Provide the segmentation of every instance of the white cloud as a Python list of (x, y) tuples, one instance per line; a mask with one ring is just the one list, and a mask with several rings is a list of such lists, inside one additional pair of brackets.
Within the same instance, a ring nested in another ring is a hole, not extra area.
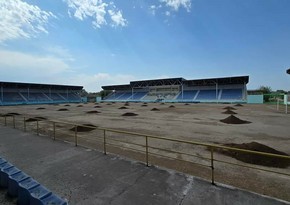
[(60, 46), (47, 46), (49, 47), (44, 47), (43, 49), (52, 55), (58, 58), (61, 58), (67, 61), (75, 61), (75, 60), (71, 54), (70, 54), (69, 50), (64, 48)]
[(56, 18), (53, 13), (44, 11), (38, 7), (34, 5), (29, 4), (20, 0), (1, 0), (0, 3), (0, 43), (4, 42), (4, 41), (22, 38), (31, 38), (35, 36), (40, 33), (48, 33), (46, 26), (48, 23), (50, 18)]
[(1, 77), (10, 76), (22, 76), (24, 80), (26, 75), (27, 77), (32, 76), (39, 77), (44, 76), (52, 76), (69, 70), (69, 66), (63, 59), (52, 56), (44, 56), (28, 54), (20, 52), (14, 51), (0, 50), (0, 67)]
[[(123, 16), (121, 11), (117, 9), (113, 2), (107, 3), (103, 2), (103, 0), (64, 0), (62, 1), (66, 2), (69, 8), (69, 14), (72, 18), (73, 15), (76, 19), (81, 20), (81, 21), (85, 19), (90, 18), (92, 19), (92, 25), (96, 28), (100, 28), (103, 26), (108, 24), (107, 20), (109, 16), (112, 22), (111, 25), (116, 26), (125, 26), (127, 25), (127, 21)], [(106, 14), (109, 13), (109, 15)]]
[(92, 75), (86, 74), (80, 74), (69, 77), (58, 79), (58, 82), (61, 82), (65, 84), (69, 83), (70, 84), (80, 85), (84, 86), (85, 89), (90, 92), (94, 92), (102, 90), (100, 86), (108, 85), (129, 84), (130, 81), (135, 80), (137, 78), (131, 75), (119, 74), (117, 74), (101, 73), (97, 73)]
[(127, 25), (127, 20), (123, 18), (122, 14), (120, 10), (116, 11), (112, 10), (108, 10), (108, 12), (111, 17), (111, 19), (113, 23), (112, 25), (115, 26), (122, 26), (122, 27)]
[(189, 12), (191, 8), (191, 0), (160, 0), (160, 2), (165, 3), (165, 5), (172, 8), (173, 10), (178, 11), (180, 7), (183, 7)]

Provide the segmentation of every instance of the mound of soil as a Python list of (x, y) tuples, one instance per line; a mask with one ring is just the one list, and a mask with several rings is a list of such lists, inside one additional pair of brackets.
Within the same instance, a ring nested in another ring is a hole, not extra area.
[(71, 106), (69, 104), (65, 104), (67, 105), (63, 105), (66, 107)]
[(130, 106), (130, 104), (129, 103), (125, 103), (124, 106)]
[(117, 109), (128, 109), (128, 108), (123, 106), (121, 107)]
[[(249, 163), (252, 164), (261, 165), (269, 167), (286, 168), (290, 165), (290, 160), (287, 159), (270, 157), (256, 154), (252, 154), (241, 152), (230, 150), (224, 150), (218, 149), (217, 151), (221, 153), (232, 157), (243, 162)], [(244, 149), (254, 151), (264, 152), (269, 153), (287, 156), (289, 156), (289, 155), (283, 152), (274, 149), (265, 145), (255, 142), (249, 142), (251, 143), (233, 144), (235, 143), (224, 144), (224, 146), (235, 148)]]
[(160, 105), (164, 105), (166, 103), (160, 103)]
[(79, 105), (76, 107), (83, 107), (83, 105)]
[(7, 113), (7, 115), (22, 115), (18, 113), (10, 112), (12, 113)]
[(101, 108), (101, 106), (94, 106), (94, 108)]
[[(97, 127), (97, 126), (90, 124), (84, 124), (82, 125), (76, 126), (77, 133), (78, 132), (88, 132), (96, 129)], [(68, 130), (72, 131), (75, 131), (75, 127), (74, 127)]]
[(244, 106), (241, 104), (236, 104), (235, 106), (240, 107)]
[(237, 114), (237, 113), (231, 110), (225, 110), (227, 111), (221, 113), (225, 114), (229, 114), (234, 115), (232, 114)]
[(154, 109), (151, 109), (151, 111), (160, 111), (160, 110), (156, 108), (152, 108)]
[(100, 103), (97, 102), (93, 104), (97, 105)]
[(186, 105), (190, 105), (187, 103), (183, 104)]
[(11, 116), (20, 115), (19, 113), (8, 113), (6, 114), (1, 114), (1, 117), (7, 117)]
[(106, 105), (113, 105), (111, 103), (107, 103)]
[(140, 106), (144, 107), (147, 107), (149, 105), (146, 104), (144, 104)]
[(60, 108), (62, 109), (58, 109), (57, 111), (68, 111), (68, 109), (64, 108)]
[(125, 113), (121, 115), (123, 116), (137, 116), (139, 114), (133, 113), (127, 112), (129, 113)]
[(229, 106), (225, 107), (222, 109), (233, 110), (237, 110), (233, 107)]
[(145, 101), (143, 104), (147, 104)]
[(174, 105), (170, 105), (169, 108), (175, 108), (175, 106)]
[(92, 111), (88, 111), (85, 113), (90, 114), (101, 113), (98, 111), (94, 110)]
[(42, 110), (47, 108), (40, 107), (35, 110)]
[(33, 122), (38, 121), (47, 120), (47, 118), (43, 117), (33, 117), (35, 118), (31, 118), (24, 120), (27, 122)]
[(242, 120), (237, 117), (233, 116), (235, 115), (230, 115), (230, 116), (222, 120), (219, 120), (222, 122), (228, 124), (248, 124), (252, 122), (248, 121)]

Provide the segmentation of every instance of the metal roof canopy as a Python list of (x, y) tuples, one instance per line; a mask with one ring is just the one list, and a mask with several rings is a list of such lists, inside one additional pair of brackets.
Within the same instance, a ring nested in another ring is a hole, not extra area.
[(177, 85), (198, 86), (207, 86), (219, 84), (219, 85), (234, 84), (247, 84), (249, 81), (249, 76), (236, 76), (234, 77), (213, 78), (206, 79), (188, 80), (187, 80), (183, 78), (173, 78), (159, 79), (149, 80), (135, 81), (131, 81), (130, 84), (118, 85), (102, 86), (103, 91), (104, 90), (129, 90), (133, 88), (143, 88), (151, 86), (156, 86), (173, 85)]
[(4, 88), (20, 88), (43, 89), (60, 89), (66, 89), (79, 90), (83, 89), (83, 86), (64, 85), (50, 84), (44, 84), (30, 83), (12, 82), (0, 82), (0, 86)]

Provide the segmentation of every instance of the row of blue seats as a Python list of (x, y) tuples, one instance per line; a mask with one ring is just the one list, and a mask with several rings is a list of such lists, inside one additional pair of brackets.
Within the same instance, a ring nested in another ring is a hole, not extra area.
[[(200, 90), (197, 96), (196, 97), (197, 92), (199, 91), (195, 90), (189, 90), (183, 91), (183, 95), (181, 92), (176, 99), (179, 100), (183, 99), (186, 100), (191, 100), (195, 98), (195, 100), (215, 100), (218, 96), (218, 99), (220, 95), (220, 98), (219, 100), (241, 100), (242, 98), (242, 89), (221, 89), (223, 90), (218, 90), (218, 93), (216, 93), (216, 90)], [(220, 94), (221, 92), (221, 97)]]
[(0, 188), (7, 188), (7, 195), (11, 197), (17, 197), (17, 204), (20, 205), (69, 205), (66, 201), (62, 199), (40, 184), (35, 180), (4, 159), (0, 157)]
[(70, 94), (62, 93), (56, 93), (46, 94), (46, 95), (42, 93), (31, 93), (30, 92), (29, 97), (27, 93), (8, 92), (7, 93), (6, 91), (3, 95), (3, 102), (25, 102), (26, 100), (31, 101), (41, 102), (44, 101), (44, 102), (52, 100), (54, 101), (58, 101), (69, 100), (67, 101), (74, 100), (81, 100), (81, 98), (75, 94), (69, 93)]

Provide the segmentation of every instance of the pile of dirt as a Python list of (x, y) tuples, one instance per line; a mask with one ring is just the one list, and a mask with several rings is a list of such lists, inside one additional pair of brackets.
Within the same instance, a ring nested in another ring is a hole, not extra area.
[[(90, 124), (82, 124), (84, 125), (80, 125), (76, 126), (77, 133), (78, 132), (88, 132), (96, 129), (97, 127), (97, 126)], [(75, 127), (74, 127), (68, 130), (72, 131), (75, 131)]]
[(2, 117), (6, 117), (13, 116), (20, 115), (22, 114), (11, 112), (13, 113), (9, 113), (1, 115)]
[(69, 110), (65, 108), (61, 108), (61, 109), (56, 110), (58, 111), (69, 111)]
[(113, 105), (111, 103), (107, 103), (106, 105)]
[(230, 115), (230, 116), (222, 120), (219, 120), (222, 122), (228, 124), (248, 124), (252, 122), (248, 121), (242, 120), (237, 117), (233, 116), (235, 115)]
[(129, 109), (127, 107), (123, 106), (119, 108), (117, 109)]
[(33, 117), (35, 118), (31, 118), (24, 120), (27, 122), (31, 122), (40, 121), (47, 120), (47, 118), (43, 117)]
[(92, 111), (88, 111), (85, 113), (90, 114), (101, 113), (101, 112), (94, 110)]
[(160, 103), (160, 105), (164, 105), (166, 103)]
[(83, 107), (83, 105), (79, 105), (76, 107)]
[(175, 108), (175, 106), (174, 105), (170, 105), (169, 108)]
[(149, 105), (146, 104), (144, 104), (140, 106), (144, 107), (147, 107)]
[(225, 110), (227, 111), (221, 113), (225, 114), (229, 114), (234, 115), (232, 114), (237, 114), (237, 113), (229, 109), (230, 110)]
[(236, 110), (236, 108), (229, 106), (225, 107), (222, 109), (232, 110)]
[[(268, 167), (287, 168), (290, 164), (290, 160), (281, 158), (277, 158), (261, 155), (235, 151), (233, 150), (229, 150), (217, 149), (217, 151), (228, 156), (230, 156), (240, 161), (247, 163), (266, 166)], [(263, 152), (281, 155), (288, 156), (290, 156), (289, 155), (283, 152), (274, 149), (265, 145), (255, 142), (251, 142), (249, 143), (236, 144), (234, 143), (224, 144), (224, 146), (241, 149), (244, 149), (254, 151)]]
[(139, 114), (129, 112), (127, 113), (122, 114), (122, 116), (137, 116)]
[(125, 103), (124, 106), (130, 106), (130, 104), (129, 103)]
[(35, 110), (43, 110), (47, 108), (40, 107)]
[(100, 103), (97, 102), (93, 104), (97, 105)]
[(147, 104), (145, 101), (143, 104)]
[(66, 107), (71, 106), (69, 104), (65, 104), (67, 105), (63, 105)]
[(94, 106), (94, 108), (101, 108), (101, 106)]
[(240, 107), (244, 106), (243, 105), (238, 103), (239, 104), (237, 104), (234, 106)]
[(183, 105), (191, 105), (187, 103), (186, 103)]
[(151, 111), (160, 111), (160, 110), (156, 108), (152, 108), (154, 109), (151, 109)]

